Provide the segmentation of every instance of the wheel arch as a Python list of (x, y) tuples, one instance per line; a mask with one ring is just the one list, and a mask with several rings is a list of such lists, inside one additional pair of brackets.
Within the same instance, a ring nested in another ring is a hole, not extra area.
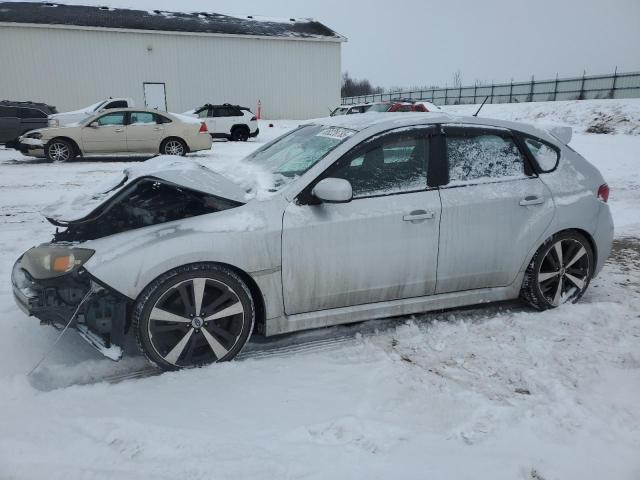
[(574, 227), (570, 228), (562, 228), (549, 235), (540, 243), (536, 245), (528, 255), (521, 269), (521, 273), (525, 271), (540, 248), (546, 244), (558, 235), (568, 232), (574, 232), (578, 233), (586, 238), (592, 250), (594, 261), (594, 265), (597, 265), (598, 257), (598, 253), (597, 246), (592, 234), (586, 230), (581, 228)]
[(84, 154), (83, 153), (78, 143), (73, 139), (69, 137), (63, 135), (59, 135), (55, 137), (54, 137), (47, 142), (47, 145), (56, 140), (63, 140), (71, 144), (74, 149), (76, 155), (82, 156)]
[[(266, 307), (263, 295), (261, 290), (257, 283), (250, 274), (238, 267), (224, 262), (208, 261), (201, 261), (199, 262), (192, 262), (177, 266), (161, 273), (152, 279), (142, 288), (137, 296), (132, 303), (132, 309), (131, 313), (133, 313), (133, 308), (140, 302), (149, 286), (173, 270), (188, 267), (194, 265), (204, 265), (221, 266), (227, 268), (240, 277), (247, 285), (254, 301), (256, 317), (254, 323), (254, 332), (263, 333), (266, 320)], [(126, 324), (126, 332), (130, 330), (132, 323), (132, 318), (128, 318)]]
[(233, 132), (235, 129), (240, 128), (247, 130), (250, 134), (251, 129), (250, 128), (247, 124), (241, 123), (237, 124), (233, 124), (230, 130), (230, 132)]
[(186, 153), (190, 153), (190, 148), (188, 142), (187, 142), (182, 138), (176, 135), (171, 135), (162, 139), (159, 146), (159, 153), (162, 154), (162, 150), (166, 142), (170, 141), (171, 140), (178, 140), (184, 144), (186, 149)]

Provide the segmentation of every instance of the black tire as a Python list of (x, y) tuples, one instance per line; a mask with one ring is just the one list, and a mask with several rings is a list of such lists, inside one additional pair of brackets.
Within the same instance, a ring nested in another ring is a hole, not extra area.
[(62, 162), (73, 161), (76, 156), (76, 151), (74, 145), (67, 140), (55, 138), (48, 142), (45, 146), (45, 154), (47, 159), (52, 162)]
[(185, 156), (188, 152), (188, 148), (186, 144), (182, 139), (176, 137), (172, 137), (164, 140), (161, 145), (160, 149), (160, 153), (166, 155), (170, 155)]
[[(231, 360), (238, 354), (251, 335), (255, 321), (255, 304), (249, 288), (241, 278), (229, 268), (215, 264), (202, 263), (183, 266), (167, 272), (152, 282), (142, 293), (134, 306), (133, 325), (138, 345), (143, 354), (153, 363), (166, 370), (175, 370)], [(197, 295), (200, 299), (200, 312), (194, 311), (198, 308)], [(222, 314), (219, 318), (210, 318)]]
[(566, 231), (555, 235), (546, 241), (538, 250), (532, 259), (526, 271), (521, 291), (521, 298), (537, 310), (543, 310), (555, 308), (564, 303), (575, 303), (580, 299), (586, 290), (593, 275), (595, 264), (594, 253), (590, 243), (582, 234), (574, 231)]
[(250, 133), (249, 129), (245, 126), (237, 126), (232, 129), (231, 136), (231, 140), (234, 141), (244, 141), (246, 142), (249, 138)]

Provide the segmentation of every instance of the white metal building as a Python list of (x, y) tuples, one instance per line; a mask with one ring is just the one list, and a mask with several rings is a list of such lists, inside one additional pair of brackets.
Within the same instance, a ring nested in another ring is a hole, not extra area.
[(346, 39), (321, 23), (308, 19), (273, 20), (250, 17), (242, 18), (210, 13), (178, 13), (159, 11), (147, 11), (29, 2), (0, 2), (0, 99), (41, 101), (57, 107), (59, 111), (78, 109), (108, 97), (131, 97), (140, 105), (161, 102), (163, 93), (168, 111), (181, 112), (208, 103), (225, 103), (240, 104), (255, 110), (258, 100), (262, 105), (262, 117), (300, 119), (323, 116), (340, 101), (341, 45)]

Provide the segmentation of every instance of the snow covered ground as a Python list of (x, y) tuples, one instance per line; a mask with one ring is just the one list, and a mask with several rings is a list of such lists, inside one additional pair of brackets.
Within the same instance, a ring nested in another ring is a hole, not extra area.
[[(52, 230), (38, 211), (67, 191), (77, 190), (131, 164), (131, 158), (53, 165), (0, 148), (0, 319), (0, 479), (148, 479), (327, 478), (532, 479), (640, 479), (640, 171), (640, 136), (636, 128), (615, 135), (576, 133), (571, 145), (602, 170), (612, 190), (610, 199), (617, 230), (614, 254), (580, 303), (540, 314), (513, 303), (371, 322), (252, 344), (247, 355), (235, 362), (118, 383), (80, 384), (145, 367), (144, 360), (131, 354), (118, 364), (102, 358), (73, 332), (68, 332), (34, 376), (25, 376), (53, 342), (57, 332), (23, 315), (13, 303), (8, 282), (14, 258), (30, 246), (49, 239)], [(568, 122), (567, 108), (582, 112), (572, 124), (582, 133), (595, 114), (610, 115), (618, 105), (639, 125), (640, 101), (593, 102), (570, 103), (485, 106), (484, 116), (538, 120)], [(204, 164), (239, 158), (298, 123), (276, 121), (274, 129), (262, 124), (259, 138), (246, 143), (215, 142), (212, 151), (191, 157)]]

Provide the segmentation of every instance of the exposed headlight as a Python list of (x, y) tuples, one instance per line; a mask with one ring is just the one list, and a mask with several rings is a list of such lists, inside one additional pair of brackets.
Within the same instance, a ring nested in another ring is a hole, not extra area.
[(60, 123), (58, 119), (49, 119), (48, 123), (49, 127), (53, 127), (56, 128), (60, 126)]
[(25, 269), (36, 279), (46, 279), (53, 278), (64, 275), (81, 266), (88, 261), (95, 252), (89, 249), (61, 247), (53, 246), (44, 246), (40, 247), (35, 247), (29, 250), (23, 255), (22, 262)]
[(12, 272), (12, 280), (14, 285), (21, 289), (29, 287), (31, 283), (20, 266), (20, 262), (18, 260), (14, 265)]
[(42, 137), (42, 133), (38, 132), (34, 132), (26, 135), (26, 138), (41, 139)]

